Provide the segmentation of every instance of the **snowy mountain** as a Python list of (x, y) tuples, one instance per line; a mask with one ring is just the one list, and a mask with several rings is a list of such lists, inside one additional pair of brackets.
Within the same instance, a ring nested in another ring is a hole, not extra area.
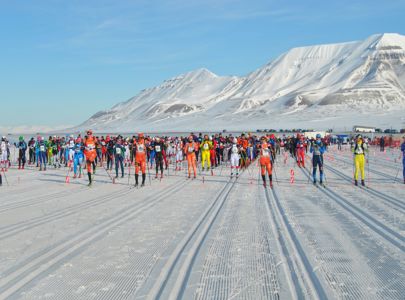
[(348, 129), (355, 124), (372, 125), (386, 127), (405, 127), (405, 36), (397, 34), (379, 34), (370, 37), (363, 41), (295, 48), (283, 54), (273, 61), (244, 77), (225, 77), (216, 75), (205, 69), (196, 70), (165, 81), (159, 86), (141, 91), (138, 95), (105, 111), (98, 112), (76, 128), (92, 128), (98, 130), (105, 130), (133, 131), (137, 130), (158, 131), (219, 130), (226, 128), (232, 130), (242, 129), (300, 127)]

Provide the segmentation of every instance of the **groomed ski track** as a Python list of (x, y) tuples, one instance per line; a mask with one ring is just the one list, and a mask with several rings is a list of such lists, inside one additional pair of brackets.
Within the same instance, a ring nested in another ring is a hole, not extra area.
[[(134, 181), (132, 174), (129, 186), (127, 175), (113, 184), (103, 167), (97, 169), (94, 186), (88, 189), (85, 178), (64, 182), (68, 170), (50, 168), (45, 172), (38, 172), (32, 168), (22, 171), (11, 169), (6, 173), (10, 187), (4, 181), (0, 191), (0, 299), (368, 299), (401, 299), (405, 293), (405, 185), (401, 183), (401, 174), (396, 177), (399, 162), (394, 162), (400, 152), (385, 153), (371, 152), (365, 187), (354, 187), (350, 152), (331, 147), (325, 156), (326, 186), (314, 186), (308, 175), (313, 172), (309, 157), (306, 161), (306, 169), (298, 168), (291, 156), (284, 162), (282, 155), (276, 160), (273, 189), (263, 187), (256, 161), (236, 178), (230, 178), (229, 167), (214, 169), (214, 177), (207, 173), (200, 174), (196, 180), (186, 179), (185, 170), (176, 172), (172, 167), (162, 180), (147, 177), (145, 188), (132, 188)], [(291, 169), (295, 173), (294, 183), (290, 183)]]

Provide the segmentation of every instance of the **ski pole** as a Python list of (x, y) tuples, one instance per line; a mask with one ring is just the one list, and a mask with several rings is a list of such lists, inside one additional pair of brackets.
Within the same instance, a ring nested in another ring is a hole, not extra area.
[(276, 170), (276, 161), (275, 157), (272, 158), (274, 159), (273, 162), (272, 168), (273, 167), (272, 171), (274, 171), (274, 173), (276, 180), (277, 184), (279, 184)]
[(369, 156), (367, 153), (367, 171), (368, 175), (367, 173), (368, 184), (370, 187), (370, 175), (369, 160)]
[(399, 172), (401, 168), (402, 167), (398, 167), (398, 169), (396, 175), (394, 179), (394, 183), (396, 183), (399, 173)]
[(151, 178), (149, 164), (150, 163), (146, 162), (147, 165), (148, 175), (150, 186), (151, 184)]
[(4, 170), (3, 168), (3, 173), (5, 180), (7, 184), (8, 187), (9, 185), (8, 180)]
[(126, 185), (129, 185), (130, 181), (130, 173), (132, 165), (132, 163), (131, 161), (128, 165), (128, 184)]

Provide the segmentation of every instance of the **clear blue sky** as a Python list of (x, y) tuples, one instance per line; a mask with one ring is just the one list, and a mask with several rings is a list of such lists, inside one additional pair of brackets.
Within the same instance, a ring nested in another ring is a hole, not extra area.
[(170, 1), (156, 0), (31, 0), (0, 0), (0, 126), (78, 124), (97, 111), (108, 108), (137, 94), (141, 89), (153, 86), (171, 77), (203, 66), (220, 75), (245, 75), (268, 62), (292, 47), (316, 44), (361, 40), (372, 34), (386, 32), (405, 33), (405, 0), (341, 0), (337, 1), (313, 0), (290, 1), (284, 0), (253, 0), (249, 1), (229, 0), (176, 0)]

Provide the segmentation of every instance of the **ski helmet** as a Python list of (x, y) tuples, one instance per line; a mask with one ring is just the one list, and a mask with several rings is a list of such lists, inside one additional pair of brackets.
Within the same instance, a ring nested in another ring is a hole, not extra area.
[(23, 139), (23, 136), (19, 136), (19, 141), (23, 141), (24, 137)]
[(316, 138), (321, 138), (321, 134), (317, 133), (319, 134), (316, 134)]
[(237, 139), (235, 137), (233, 140), (234, 145), (235, 144), (237, 144)]
[(90, 129), (88, 130), (87, 131), (87, 135), (89, 136), (93, 134), (92, 130)]

